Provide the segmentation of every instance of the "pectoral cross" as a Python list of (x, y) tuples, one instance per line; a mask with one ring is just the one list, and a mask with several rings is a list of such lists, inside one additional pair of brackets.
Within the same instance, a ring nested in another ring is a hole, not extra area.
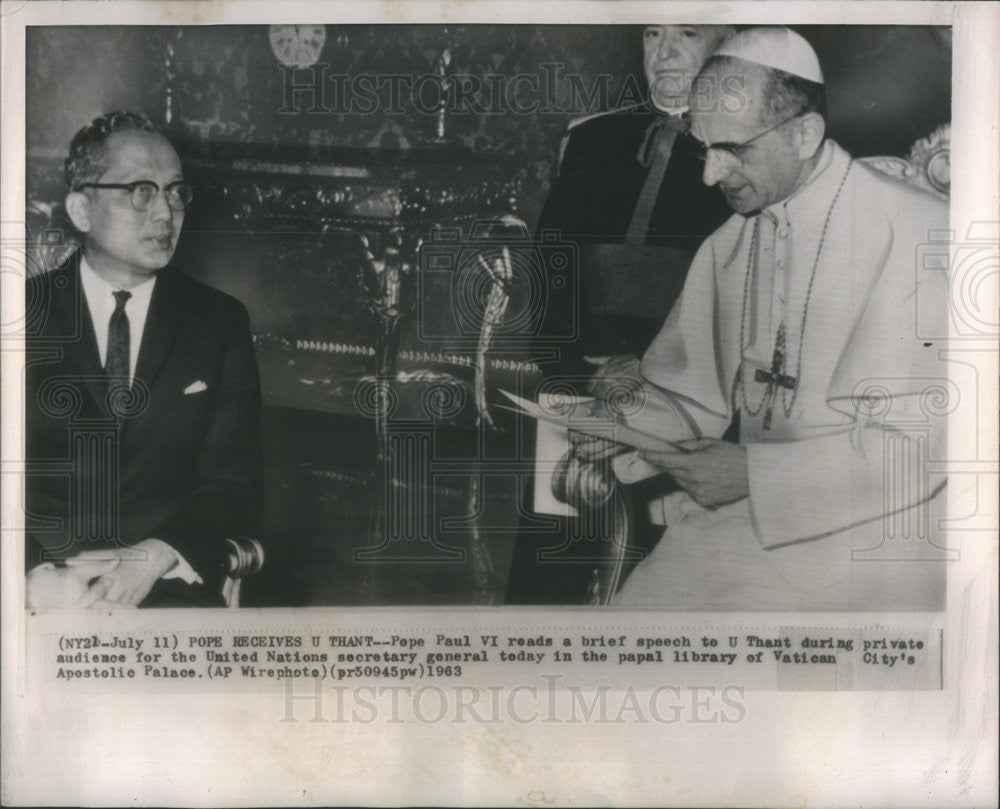
[(754, 380), (758, 383), (764, 383), (768, 385), (765, 395), (766, 410), (763, 425), (763, 430), (770, 430), (774, 403), (779, 386), (790, 390), (795, 388), (798, 378), (784, 374), (785, 366), (785, 338), (784, 323), (778, 329), (770, 373), (761, 369), (756, 370)]

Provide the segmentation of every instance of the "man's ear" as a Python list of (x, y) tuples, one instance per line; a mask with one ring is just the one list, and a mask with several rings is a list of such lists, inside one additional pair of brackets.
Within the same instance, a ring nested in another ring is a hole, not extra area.
[(91, 230), (90, 213), (90, 200), (87, 195), (79, 191), (73, 191), (68, 194), (65, 201), (65, 208), (68, 215), (74, 226), (82, 233), (87, 233)]
[(822, 145), (825, 137), (825, 119), (818, 113), (812, 112), (805, 115), (800, 119), (798, 128), (799, 138), (798, 150), (800, 159), (807, 160), (813, 157)]

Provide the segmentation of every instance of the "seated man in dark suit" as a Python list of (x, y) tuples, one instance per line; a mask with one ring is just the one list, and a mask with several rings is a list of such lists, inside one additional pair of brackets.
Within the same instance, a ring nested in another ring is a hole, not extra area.
[[(689, 265), (702, 241), (722, 224), (731, 213), (721, 192), (702, 183), (703, 164), (699, 144), (690, 136), (688, 112), (691, 83), (705, 61), (734, 30), (728, 26), (647, 25), (643, 30), (644, 69), (649, 87), (649, 102), (572, 121), (564, 143), (559, 170), (539, 219), (538, 230), (559, 229), (563, 240), (579, 245), (579, 312), (569, 300), (550, 300), (541, 332), (542, 337), (575, 333), (574, 340), (545, 343), (559, 348), (559, 359), (541, 367), (547, 378), (559, 377), (582, 393), (605, 394), (624, 379), (638, 379), (638, 359), (647, 349), (684, 284)], [(561, 520), (557, 531), (522, 531), (515, 547), (507, 595), (508, 603), (582, 603), (593, 566), (588, 561), (595, 544), (574, 536), (580, 523)], [(537, 557), (543, 549), (549, 554), (544, 562)], [(553, 546), (566, 546), (553, 556)]]
[(28, 604), (34, 607), (220, 604), (226, 536), (252, 530), (261, 498), (261, 404), (259, 380), (247, 312), (237, 300), (187, 277), (170, 264), (193, 191), (184, 181), (179, 157), (167, 138), (148, 120), (133, 113), (110, 113), (85, 126), (74, 137), (66, 164), (66, 212), (82, 237), (82, 248), (62, 267), (30, 279), (27, 286), (26, 411)]

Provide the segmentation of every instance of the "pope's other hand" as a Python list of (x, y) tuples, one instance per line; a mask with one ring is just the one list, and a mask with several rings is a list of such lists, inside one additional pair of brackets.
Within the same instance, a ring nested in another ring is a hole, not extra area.
[(688, 452), (674, 451), (642, 451), (642, 456), (647, 462), (669, 473), (677, 483), (700, 505), (710, 508), (739, 500), (749, 495), (749, 484), (746, 449), (739, 445), (717, 439), (700, 438), (677, 442)]

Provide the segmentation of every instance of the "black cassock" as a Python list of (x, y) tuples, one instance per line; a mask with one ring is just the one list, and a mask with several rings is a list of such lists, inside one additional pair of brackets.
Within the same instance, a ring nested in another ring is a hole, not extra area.
[[(659, 330), (682, 287), (690, 263), (698, 246), (732, 214), (719, 188), (704, 185), (700, 145), (688, 134), (686, 120), (656, 113), (650, 107), (640, 106), (597, 116), (571, 127), (560, 168), (540, 217), (537, 230), (557, 229), (563, 240), (577, 245), (579, 260), (577, 329), (565, 324), (574, 313), (568, 299), (550, 299), (542, 334), (563, 335), (576, 331), (577, 340), (560, 344), (562, 357), (557, 369), (543, 369), (548, 373), (592, 370), (578, 364), (578, 357), (630, 353), (641, 356)], [(672, 130), (665, 167), (656, 165), (660, 129)], [(642, 212), (644, 185), (658, 168), (662, 176)]]
[[(700, 244), (732, 214), (719, 188), (704, 185), (702, 151), (688, 131), (686, 119), (663, 115), (644, 105), (599, 115), (570, 126), (558, 172), (537, 225), (537, 240), (544, 241), (544, 231), (557, 230), (562, 241), (575, 245), (578, 259), (575, 284), (566, 286), (563, 297), (550, 291), (539, 339), (539, 350), (558, 348), (559, 360), (540, 363), (547, 378), (562, 377), (581, 392), (594, 368), (582, 359), (620, 354), (642, 355), (659, 330), (682, 289), (689, 265)], [(576, 560), (593, 556), (595, 542), (578, 538), (576, 520), (560, 520), (555, 532), (523, 528), (515, 548), (508, 590), (508, 603), (582, 603), (594, 565)], [(538, 562), (537, 551), (564, 545), (554, 559)]]

